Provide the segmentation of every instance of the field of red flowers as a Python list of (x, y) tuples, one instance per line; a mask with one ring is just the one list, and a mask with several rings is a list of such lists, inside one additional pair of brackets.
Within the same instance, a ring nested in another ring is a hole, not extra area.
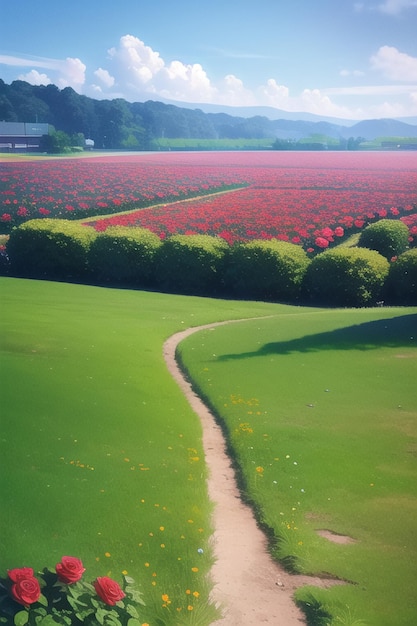
[[(345, 235), (361, 229), (368, 223), (384, 217), (401, 218), (409, 226), (412, 244), (417, 238), (417, 154), (405, 152), (292, 152), (209, 152), (205, 153), (163, 153), (6, 163), (2, 164), (0, 178), (0, 220), (6, 228), (31, 218), (46, 216), (73, 219), (81, 219), (101, 231), (112, 225), (138, 226), (148, 228), (163, 238), (175, 233), (199, 233), (220, 235), (230, 243), (257, 238), (277, 238), (298, 243), (311, 250), (324, 248)], [(101, 214), (102, 219), (89, 219)]]

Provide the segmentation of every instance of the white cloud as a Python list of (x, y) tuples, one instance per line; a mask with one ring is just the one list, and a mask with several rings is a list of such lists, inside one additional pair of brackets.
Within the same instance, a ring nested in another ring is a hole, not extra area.
[[(109, 49), (109, 70), (97, 70), (95, 75), (102, 80), (89, 87), (92, 97), (116, 97), (115, 93), (130, 100), (142, 100), (150, 97), (193, 103), (214, 103), (232, 106), (270, 106), (287, 111), (300, 112), (304, 111), (330, 117), (357, 119), (387, 116), (388, 110), (399, 111), (398, 115), (415, 115), (415, 109), (409, 94), (415, 91), (414, 71), (416, 59), (387, 46), (380, 48), (371, 60), (372, 68), (398, 80), (407, 76), (414, 84), (406, 86), (390, 85), (337, 87), (326, 89), (305, 89), (299, 94), (291, 95), (287, 85), (279, 84), (273, 76), (261, 84), (249, 89), (240, 78), (233, 74), (227, 74), (221, 81), (213, 82), (201, 64), (187, 64), (179, 60), (165, 61), (160, 54), (133, 35), (126, 35), (120, 39), (118, 46)], [(340, 73), (346, 77), (363, 77), (363, 71), (343, 69)], [(105, 84), (108, 77), (114, 78), (113, 84)], [(379, 108), (376, 98), (385, 97)], [(347, 96), (352, 97), (351, 104), (343, 101)]]
[(0, 64), (11, 66), (20, 67), (35, 67), (51, 69), (56, 67), (59, 62), (57, 60), (39, 57), (20, 57), (9, 55), (0, 55)]
[(388, 78), (392, 80), (408, 82), (417, 82), (417, 58), (401, 52), (397, 48), (390, 46), (381, 46), (376, 54), (372, 56), (370, 60), (372, 68), (383, 73)]
[(109, 57), (112, 67), (112, 74), (115, 78), (115, 84), (130, 98), (141, 97), (147, 94), (158, 95), (165, 98), (193, 102), (210, 102), (216, 92), (201, 64), (185, 64), (179, 60), (172, 60), (168, 65), (156, 50), (155, 51), (138, 38), (131, 35), (124, 35), (120, 40), (118, 47), (114, 47), (109, 50)]
[(298, 108), (291, 110), (306, 111), (319, 115), (335, 117), (357, 117), (359, 112), (347, 107), (338, 105), (332, 101), (326, 93), (318, 89), (304, 89), (300, 98), (296, 100)]
[[(417, 59), (393, 47), (383, 46), (370, 58), (370, 65), (373, 71), (381, 73), (388, 83), (384, 86), (382, 78), (378, 85), (332, 87), (321, 89), (307, 88), (296, 94), (291, 94), (288, 86), (281, 84), (273, 77), (262, 80), (262, 84), (247, 86), (241, 78), (231, 73), (214, 82), (200, 63), (187, 63), (177, 59), (164, 60), (159, 53), (134, 36), (125, 34), (116, 46), (108, 50), (108, 56), (103, 65), (88, 75), (86, 66), (79, 58), (53, 59), (38, 57), (10, 56), (0, 55), (0, 64), (28, 69), (18, 77), (33, 84), (47, 84), (52, 82), (61, 88), (70, 86), (80, 93), (85, 93), (94, 98), (125, 98), (131, 101), (143, 101), (150, 98), (174, 100), (178, 102), (205, 103), (214, 103), (232, 106), (270, 106), (287, 111), (316, 113), (323, 116), (356, 119), (376, 117), (407, 116), (417, 115)], [(340, 76), (347, 78), (363, 76), (363, 71), (345, 69), (340, 70)]]
[(180, 61), (174, 60), (168, 66), (164, 66), (155, 76), (155, 85), (158, 91), (163, 94), (172, 94), (164, 96), (169, 98), (180, 99), (193, 102), (212, 101), (215, 91), (208, 76), (203, 68), (200, 64), (184, 64)]
[(22, 74), (18, 76), (18, 80), (25, 81), (33, 85), (47, 85), (52, 83), (51, 79), (44, 73), (40, 73), (36, 70), (32, 70), (26, 74)]
[(94, 73), (95, 76), (102, 82), (104, 86), (109, 88), (113, 87), (115, 81), (114, 77), (110, 75), (108, 71), (99, 67)]
[[(27, 81), (33, 84), (45, 84), (36, 81), (43, 80), (47, 80), (54, 83), (61, 88), (70, 86), (77, 90), (85, 83), (85, 77), (86, 67), (79, 58), (54, 59), (42, 57), (21, 56), (21, 57), (5, 55), (0, 55), (0, 64), (17, 67), (22, 67), (31, 68), (25, 76)], [(48, 69), (51, 74), (50, 78), (45, 74), (41, 74), (32, 68), (37, 68)]]
[(80, 59), (67, 57), (64, 61), (60, 61), (59, 66), (60, 75), (56, 84), (61, 88), (69, 86), (74, 88), (75, 90), (81, 87), (85, 82), (85, 78), (86, 66)]
[(232, 74), (227, 74), (219, 83), (213, 94), (212, 101), (218, 103), (230, 106), (251, 106), (257, 104), (256, 99), (252, 91), (246, 88), (242, 80), (234, 75)]
[(289, 91), (288, 87), (278, 84), (275, 79), (271, 78), (267, 80), (266, 84), (260, 87), (258, 91), (260, 97), (261, 97), (265, 104), (279, 108), (283, 106), (288, 101), (289, 95)]
[(389, 15), (397, 15), (404, 10), (412, 8), (417, 6), (417, 0), (386, 0), (377, 6), (378, 10)]
[(111, 61), (115, 68), (115, 73), (119, 81), (125, 81), (134, 89), (140, 87), (149, 82), (165, 65), (158, 52), (154, 52), (150, 47), (145, 45), (141, 40), (131, 35), (124, 35), (120, 40), (118, 48), (112, 48), (108, 51)]

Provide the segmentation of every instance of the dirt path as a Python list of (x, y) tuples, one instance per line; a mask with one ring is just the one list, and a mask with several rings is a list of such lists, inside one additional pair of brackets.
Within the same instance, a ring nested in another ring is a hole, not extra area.
[(202, 329), (210, 328), (230, 322), (223, 322), (188, 329), (171, 336), (164, 345), (163, 353), (169, 370), (188, 400), (192, 408), (199, 417), (203, 428), (203, 443), (205, 458), (209, 471), (208, 487), (209, 495), (215, 506), (213, 517), (214, 528), (213, 545), (216, 561), (212, 569), (213, 588), (212, 600), (223, 609), (223, 618), (214, 623), (219, 626), (254, 626), (258, 624), (269, 624), (275, 626), (299, 626), (306, 623), (303, 615), (292, 599), (295, 589), (305, 584), (312, 584), (322, 587), (329, 587), (336, 582), (313, 577), (287, 574), (268, 554), (266, 537), (257, 524), (251, 509), (242, 502), (236, 482), (234, 471), (225, 450), (225, 441), (221, 430), (210, 411), (193, 391), (190, 384), (184, 377), (175, 359), (176, 347), (185, 337)]

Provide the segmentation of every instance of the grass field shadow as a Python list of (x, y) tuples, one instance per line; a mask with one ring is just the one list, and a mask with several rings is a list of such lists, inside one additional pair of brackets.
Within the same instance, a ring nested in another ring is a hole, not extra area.
[(288, 354), (297, 352), (304, 353), (328, 350), (371, 350), (383, 347), (398, 348), (411, 346), (417, 337), (417, 315), (411, 314), (387, 319), (382, 319), (337, 329), (327, 332), (308, 335), (290, 340), (273, 342), (265, 344), (257, 351), (222, 355), (218, 357), (220, 361), (262, 356), (274, 354)]

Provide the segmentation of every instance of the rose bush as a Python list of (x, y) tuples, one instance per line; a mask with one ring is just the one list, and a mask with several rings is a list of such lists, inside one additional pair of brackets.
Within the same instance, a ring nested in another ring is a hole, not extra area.
[(19, 626), (50, 626), (57, 624), (72, 626), (79, 624), (94, 626), (98, 624), (110, 624), (114, 626), (141, 626), (138, 609), (144, 603), (133, 579), (125, 575), (123, 579), (123, 588), (114, 580), (108, 577), (99, 577), (91, 584), (81, 579), (85, 570), (81, 559), (65, 555), (53, 570), (45, 569), (35, 576), (33, 568), (25, 567), (8, 570), (8, 577), (0, 580), (0, 624)]

